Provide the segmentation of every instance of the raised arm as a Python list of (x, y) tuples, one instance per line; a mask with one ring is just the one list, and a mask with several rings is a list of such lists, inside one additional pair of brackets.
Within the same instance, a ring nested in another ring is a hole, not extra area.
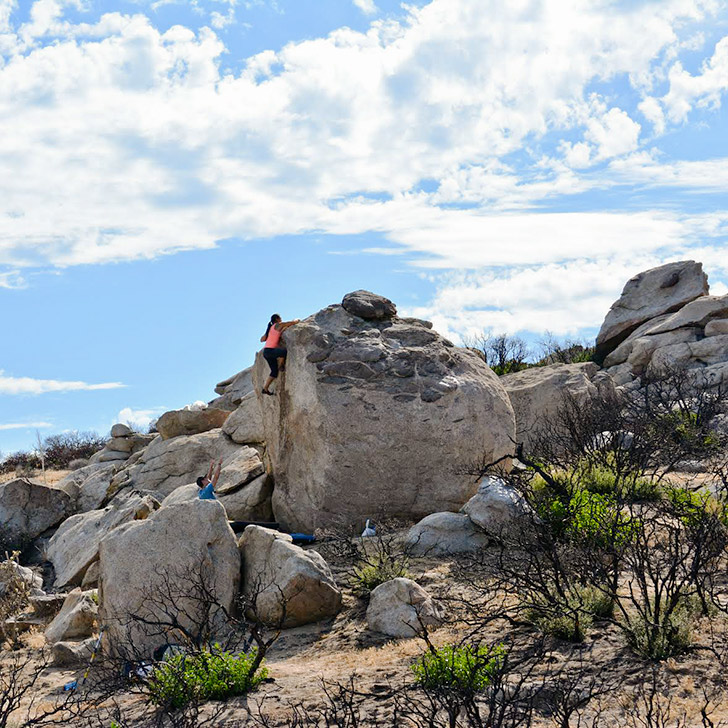
[(218, 463), (214, 474), (211, 481), (213, 485), (213, 488), (215, 488), (219, 479), (222, 465), (222, 458), (221, 458)]
[(294, 325), (300, 323), (300, 319), (296, 319), (288, 322), (282, 322), (277, 325), (278, 330), (281, 331), (281, 332)]
[(214, 467), (214, 460), (211, 460), (210, 463), (208, 470), (207, 476), (206, 476), (208, 481), (211, 480)]

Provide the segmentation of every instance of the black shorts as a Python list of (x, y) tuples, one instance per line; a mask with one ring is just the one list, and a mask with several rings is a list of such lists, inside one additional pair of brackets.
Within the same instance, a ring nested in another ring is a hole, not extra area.
[(264, 358), (268, 362), (270, 369), (270, 376), (275, 379), (279, 374), (278, 358), (286, 358), (287, 354), (287, 350), (282, 347), (278, 347), (274, 348), (264, 348), (263, 353)]

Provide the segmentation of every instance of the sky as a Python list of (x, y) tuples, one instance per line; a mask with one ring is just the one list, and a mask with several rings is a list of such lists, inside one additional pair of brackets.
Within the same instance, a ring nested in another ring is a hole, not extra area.
[(702, 260), (714, 294), (728, 294), (728, 3), (724, 0), (383, 0), (0, 0), (0, 446), (1, 453), (28, 448), (41, 436), (71, 430), (106, 432), (116, 420), (144, 427), (161, 412), (214, 397), (214, 384), (251, 364), (270, 314), (302, 318), (362, 287), (392, 298), (401, 314), (426, 318), (455, 341), (482, 331), (514, 333), (536, 342), (546, 334), (591, 340), (629, 277), (671, 260)]

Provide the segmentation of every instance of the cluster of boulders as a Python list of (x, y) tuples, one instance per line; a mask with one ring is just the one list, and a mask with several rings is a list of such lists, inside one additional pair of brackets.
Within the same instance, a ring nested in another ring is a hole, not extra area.
[[(64, 646), (71, 633), (76, 642), (57, 649), (60, 661), (89, 653), (98, 619), (108, 624), (108, 643), (130, 641), (153, 648), (156, 640), (122, 616), (153, 609), (165, 590), (181, 612), (185, 612), (185, 583), (198, 576), (213, 588), (223, 616), (239, 599), (263, 621), (288, 627), (332, 617), (341, 607), (341, 593), (328, 565), (316, 551), (295, 546), (290, 536), (264, 524), (307, 533), (323, 527), (362, 526), (367, 518), (394, 517), (417, 522), (404, 537), (412, 554), (437, 556), (481, 549), (510, 529), (530, 528), (535, 517), (521, 497), (496, 478), (476, 479), (466, 474), (475, 462), (499, 461), (508, 469), (516, 442), (530, 444), (541, 418), (557, 413), (565, 392), (586, 403), (598, 390), (639, 387), (639, 377), (651, 364), (679, 363), (716, 381), (728, 379), (728, 296), (710, 296), (702, 265), (689, 261), (666, 265), (633, 277), (609, 312), (597, 338), (598, 363), (551, 364), (498, 378), (475, 352), (455, 346), (421, 319), (399, 317), (393, 301), (365, 291), (353, 292), (286, 331), (287, 371), (276, 380), (274, 398), (260, 394), (269, 368), (260, 354), (254, 365), (217, 384), (215, 399), (162, 414), (150, 435), (117, 423), (103, 449), (53, 487), (20, 478), (0, 485), (0, 520), (4, 542), (44, 543), (54, 590), (75, 590), (52, 606), (61, 610), (47, 639)], [(380, 586), (372, 593), (367, 618), (371, 629), (404, 638), (442, 618), (440, 609), (417, 584), (401, 577)], [(214, 462), (222, 461), (216, 501), (200, 501), (195, 481)], [(229, 521), (254, 522), (237, 538)], [(36, 607), (48, 617), (53, 609), (39, 600)]]

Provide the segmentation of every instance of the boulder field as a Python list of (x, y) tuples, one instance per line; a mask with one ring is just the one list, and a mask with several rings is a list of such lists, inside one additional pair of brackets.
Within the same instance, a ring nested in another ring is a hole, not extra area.
[[(542, 366), (499, 378), (474, 351), (456, 347), (423, 320), (398, 316), (394, 302), (368, 291), (356, 291), (284, 331), (288, 362), (268, 397), (260, 392), (270, 369), (259, 352), (254, 365), (218, 383), (214, 400), (163, 414), (154, 433), (140, 434), (118, 423), (104, 449), (53, 487), (18, 477), (0, 485), (0, 542), (43, 545), (55, 572), (49, 574), (56, 590), (99, 585), (99, 619), (109, 625), (106, 640), (157, 647), (157, 636), (143, 633), (124, 616), (152, 609), (164, 590), (177, 590), (181, 610), (190, 573), (211, 581), (222, 612), (258, 591), (261, 620), (293, 626), (334, 617), (341, 604), (341, 594), (330, 568), (317, 552), (295, 546), (287, 534), (250, 524), (238, 538), (228, 522), (245, 520), (307, 533), (323, 528), (362, 528), (366, 519), (399, 518), (415, 523), (404, 538), (412, 554), (457, 554), (483, 548), (504, 531), (536, 522), (521, 500), (497, 479), (478, 481), (467, 473), (477, 463), (501, 459), (506, 468), (517, 441), (528, 447), (541, 418), (555, 415), (566, 392), (584, 402), (603, 388), (638, 390), (642, 373), (665, 364), (676, 364), (711, 381), (728, 383), (728, 296), (711, 296), (702, 264), (683, 260), (646, 271), (631, 279), (607, 314), (597, 339), (597, 362)], [(403, 578), (379, 592), (368, 618), (374, 630), (390, 634), (412, 631), (412, 614), (437, 620), (438, 610)], [(216, 502), (198, 500), (195, 478), (206, 473), (211, 460), (223, 460)], [(70, 636), (58, 629), (59, 661), (88, 653), (88, 626)], [(94, 598), (79, 590), (65, 610), (95, 624)]]

